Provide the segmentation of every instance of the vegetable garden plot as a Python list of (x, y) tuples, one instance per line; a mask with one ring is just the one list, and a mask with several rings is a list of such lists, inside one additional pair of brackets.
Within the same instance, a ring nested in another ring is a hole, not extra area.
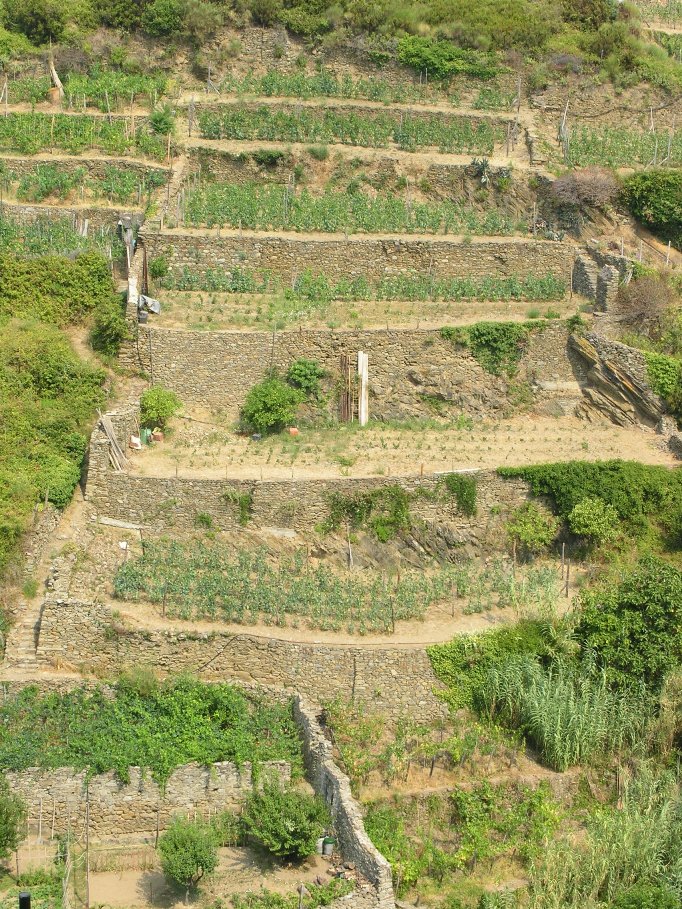
[(165, 183), (165, 174), (159, 171), (149, 171), (141, 175), (133, 171), (107, 165), (102, 178), (88, 178), (88, 171), (86, 167), (80, 167), (70, 171), (65, 169), (58, 164), (38, 164), (33, 171), (24, 175), (17, 181), (11, 171), (0, 174), (0, 178), (7, 190), (16, 182), (16, 197), (19, 201), (40, 202), (49, 198), (67, 199), (74, 191), (80, 191), (82, 198), (86, 193), (90, 198), (99, 199), (105, 198), (119, 203), (148, 201), (151, 193)]
[(553, 275), (502, 278), (490, 277), (482, 279), (462, 278), (444, 278), (418, 273), (387, 277), (378, 283), (370, 283), (363, 276), (335, 282), (325, 276), (307, 271), (298, 275), (293, 285), (282, 286), (281, 282), (270, 274), (258, 275), (248, 270), (236, 268), (230, 272), (208, 268), (203, 274), (194, 273), (189, 266), (184, 266), (179, 275), (169, 274), (159, 282), (164, 289), (185, 291), (200, 290), (216, 292), (273, 294), (284, 292), (291, 299), (319, 306), (334, 300), (353, 301), (440, 301), (479, 300), (502, 301), (510, 300), (553, 301), (563, 299), (567, 289), (565, 280)]
[[(306, 99), (321, 97), (360, 99), (388, 103), (400, 103), (432, 100), (448, 97), (448, 93), (426, 84), (412, 84), (407, 81), (397, 84), (378, 77), (353, 79), (348, 73), (339, 77), (329, 70), (322, 69), (314, 74), (301, 72), (285, 73), (275, 70), (260, 76), (253, 74), (242, 76), (228, 75), (220, 84), (221, 90), (226, 93), (259, 95), (269, 97), (295, 97)], [(459, 99), (449, 93), (449, 101), (455, 105)]]
[(412, 116), (398, 112), (381, 112), (372, 116), (365, 112), (346, 112), (329, 109), (309, 108), (288, 111), (264, 106), (257, 108), (235, 105), (221, 112), (205, 111), (199, 114), (199, 128), (203, 138), (297, 142), (325, 142), (370, 147), (386, 147), (393, 143), (406, 150), (413, 150), (424, 147), (435, 147), (446, 153), (492, 154), (495, 142), (502, 141), (506, 134), (502, 125), (490, 120), (436, 114)]
[(103, 112), (128, 108), (132, 101), (142, 101), (152, 107), (165, 93), (168, 83), (166, 76), (153, 76), (145, 74), (130, 74), (116, 71), (94, 70), (88, 75), (69, 73), (64, 84), (66, 102), (69, 106), (78, 108), (83, 98), (94, 104)]
[(213, 227), (217, 224), (256, 230), (291, 230), (304, 232), (427, 233), (470, 233), (480, 235), (508, 235), (526, 228), (525, 223), (492, 209), (483, 214), (470, 207), (446, 200), (439, 202), (413, 202), (391, 194), (370, 195), (360, 192), (326, 191), (321, 195), (314, 195), (305, 189), (299, 193), (292, 192), (287, 186), (248, 184), (206, 184), (190, 194), (185, 221), (192, 225)]
[(335, 573), (325, 566), (310, 566), (303, 551), (277, 565), (269, 561), (265, 549), (256, 552), (242, 551), (233, 555), (219, 545), (196, 541), (187, 543), (146, 542), (142, 557), (128, 561), (118, 570), (113, 584), (116, 598), (132, 601), (146, 599), (153, 603), (165, 603), (166, 615), (185, 619), (201, 618), (245, 624), (295, 625), (301, 618), (311, 627), (329, 631), (345, 630), (351, 633), (390, 632), (398, 620), (423, 620), (429, 607), (440, 602), (452, 602), (458, 594), (472, 599), (465, 612), (483, 612), (493, 608), (546, 606), (557, 600), (559, 584), (554, 569), (540, 568), (514, 574), (502, 560), (478, 573), (472, 565), (447, 566), (429, 575), (410, 570), (395, 578)]
[(581, 167), (594, 164), (616, 167), (653, 164), (655, 158), (659, 164), (670, 154), (666, 163), (672, 165), (682, 165), (682, 131), (671, 132), (664, 130), (653, 132), (641, 132), (613, 127), (596, 130), (583, 127), (571, 130), (569, 148), (570, 165)]
[(135, 151), (160, 159), (166, 156), (167, 138), (148, 133), (145, 128), (139, 128), (132, 137), (129, 132), (129, 122), (122, 118), (110, 121), (106, 118), (81, 115), (30, 113), (11, 113), (6, 117), (0, 117), (0, 148), (19, 152), (23, 154), (34, 154), (47, 149), (61, 149), (72, 154), (78, 154), (89, 148), (98, 148), (110, 154), (121, 155)]

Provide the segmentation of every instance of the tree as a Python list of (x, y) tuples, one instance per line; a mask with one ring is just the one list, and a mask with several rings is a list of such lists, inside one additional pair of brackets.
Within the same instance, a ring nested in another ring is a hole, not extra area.
[(606, 583), (581, 595), (582, 614), (576, 629), (576, 635), (584, 647), (595, 652), (611, 681), (624, 687), (641, 682), (654, 691), (658, 691), (667, 675), (682, 663), (682, 571), (655, 557), (646, 557), (617, 585)]
[(267, 782), (261, 791), (254, 791), (247, 802), (242, 818), (246, 833), (275, 855), (284, 858), (303, 859), (314, 853), (316, 841), (329, 821), (329, 815), (325, 805), (319, 798), (292, 789), (286, 790), (273, 782)]
[(673, 289), (665, 280), (652, 276), (642, 276), (619, 288), (617, 299), (617, 310), (622, 325), (628, 330), (645, 335), (655, 340), (661, 337), (664, 326), (679, 305), (679, 300)]
[(151, 428), (157, 427), (164, 428), (171, 417), (177, 413), (181, 407), (180, 399), (172, 392), (158, 385), (145, 390), (140, 399), (140, 415), (142, 425)]
[(22, 838), (19, 832), (25, 817), (25, 806), (21, 799), (16, 795), (10, 792), (9, 785), (4, 776), (0, 775), (0, 859), (6, 859), (18, 846)]
[(66, 22), (63, 6), (55, 0), (24, 0), (23, 4), (19, 2), (12, 18), (17, 30), (23, 33), (35, 44), (41, 45), (46, 44), (50, 41), (58, 42), (63, 38)]
[(246, 428), (263, 433), (279, 431), (294, 420), (297, 406), (303, 401), (304, 395), (297, 389), (293, 388), (276, 376), (272, 376), (252, 388), (248, 393), (241, 411), (241, 419)]
[(161, 857), (161, 863), (164, 874), (186, 889), (185, 901), (188, 902), (190, 889), (195, 886), (204, 875), (212, 873), (217, 866), (218, 858), (216, 836), (213, 828), (201, 822), (192, 822), (177, 816), (165, 833), (160, 837), (158, 846)]

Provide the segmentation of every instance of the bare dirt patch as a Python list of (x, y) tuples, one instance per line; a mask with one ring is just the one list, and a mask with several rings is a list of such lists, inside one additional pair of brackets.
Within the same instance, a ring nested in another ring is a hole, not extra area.
[(674, 458), (660, 447), (660, 438), (651, 431), (618, 427), (604, 421), (586, 423), (573, 416), (551, 417), (528, 413), (497, 421), (460, 421), (461, 427), (415, 421), (411, 428), (376, 422), (361, 430), (355, 423), (328, 429), (301, 429), (298, 436), (282, 434), (256, 441), (234, 432), (229, 426), (196, 421), (211, 415), (198, 412), (191, 418), (176, 421), (166, 441), (132, 453), (132, 472), (141, 476), (229, 479), (261, 479), (396, 476), (572, 460), (629, 459), (668, 466), (674, 465)]

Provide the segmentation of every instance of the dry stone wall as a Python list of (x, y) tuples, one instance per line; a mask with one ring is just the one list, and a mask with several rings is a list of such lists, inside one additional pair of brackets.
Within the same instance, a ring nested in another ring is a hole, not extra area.
[(242, 682), (297, 692), (314, 701), (327, 700), (338, 696), (368, 703), (394, 721), (403, 716), (418, 717), (423, 720), (445, 715), (445, 705), (433, 692), (441, 687), (434, 675), (426, 652), (420, 647), (378, 646), (361, 647), (285, 641), (244, 632), (187, 633), (174, 630), (152, 630), (127, 626), (106, 606), (90, 603), (50, 600), (43, 604), (37, 656), (40, 663), (47, 665), (57, 662), (94, 672), (101, 677), (112, 677), (127, 669), (141, 665), (162, 675), (190, 672), (205, 680)]
[(544, 276), (551, 273), (569, 283), (575, 252), (572, 244), (552, 241), (507, 239), (497, 241), (476, 239), (469, 242), (448, 238), (408, 239), (359, 236), (309, 239), (296, 236), (275, 236), (201, 231), (176, 229), (163, 232), (142, 232), (150, 260), (161, 256), (167, 259), (171, 275), (180, 276), (185, 266), (195, 275), (205, 275), (207, 270), (228, 271), (238, 268), (251, 270), (260, 274), (269, 273), (289, 283), (306, 270), (324, 274), (333, 282), (361, 275), (371, 282), (378, 282), (384, 277), (415, 273), (429, 273), (437, 277), (468, 277), (472, 278)]
[(12, 220), (24, 224), (31, 223), (41, 220), (53, 220), (70, 219), (74, 227), (88, 220), (88, 230), (92, 232), (102, 229), (115, 231), (119, 220), (123, 217), (131, 218), (134, 226), (141, 226), (145, 215), (141, 210), (128, 207), (99, 207), (95, 206), (83, 207), (58, 207), (47, 205), (34, 205), (3, 202), (4, 214)]
[[(230, 762), (220, 762), (207, 767), (192, 763), (179, 767), (171, 775), (163, 789), (149, 774), (138, 767), (129, 767), (129, 780), (123, 781), (112, 771), (88, 779), (87, 771), (68, 768), (49, 769), (35, 768), (4, 774), (12, 790), (26, 802), (30, 831), (37, 834), (42, 824), (43, 835), (51, 826), (54, 815), (54, 833), (79, 832), (84, 828), (88, 801), (90, 834), (96, 836), (115, 836), (164, 830), (176, 814), (207, 816), (225, 810), (233, 810), (242, 804), (253, 788), (252, 767), (248, 762), (239, 767)], [(261, 773), (275, 776), (286, 783), (292, 775), (289, 763), (279, 761), (264, 763)]]
[[(444, 339), (438, 329), (305, 330), (276, 333), (227, 331), (197, 332), (158, 328), (150, 324), (140, 327), (122, 351), (121, 360), (126, 366), (144, 371), (155, 382), (175, 391), (185, 403), (219, 408), (235, 418), (249, 390), (266, 376), (273, 366), (283, 372), (298, 358), (316, 360), (332, 377), (338, 373), (341, 354), (348, 354), (355, 361), (360, 350), (369, 354), (370, 412), (374, 418), (391, 419), (429, 412), (427, 400), (435, 398), (460, 411), (476, 414), (505, 409), (507, 382), (485, 371), (467, 349)], [(562, 395), (574, 403), (580, 396), (578, 384), (582, 377), (578, 362), (567, 350), (568, 329), (562, 322), (537, 325), (540, 330), (531, 332), (517, 378), (530, 381), (562, 383)]]
[(294, 700), (294, 716), (302, 732), (304, 744), (304, 759), (309, 779), (317, 793), (325, 800), (331, 812), (335, 830), (344, 860), (353, 862), (362, 875), (375, 886), (378, 898), (377, 905), (383, 909), (393, 909), (395, 904), (390, 864), (374, 845), (366, 833), (360, 808), (352, 795), (348, 777), (339, 770), (334, 761), (331, 743), (325, 736), (318, 719), (317, 712), (297, 696)]

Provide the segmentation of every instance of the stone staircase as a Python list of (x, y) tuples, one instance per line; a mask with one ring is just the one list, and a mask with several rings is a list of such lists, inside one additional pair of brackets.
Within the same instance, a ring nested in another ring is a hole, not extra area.
[(39, 603), (24, 603), (20, 604), (22, 617), (10, 630), (6, 644), (4, 665), (17, 669), (38, 669), (36, 654), (36, 650), (40, 627), (41, 608)]

